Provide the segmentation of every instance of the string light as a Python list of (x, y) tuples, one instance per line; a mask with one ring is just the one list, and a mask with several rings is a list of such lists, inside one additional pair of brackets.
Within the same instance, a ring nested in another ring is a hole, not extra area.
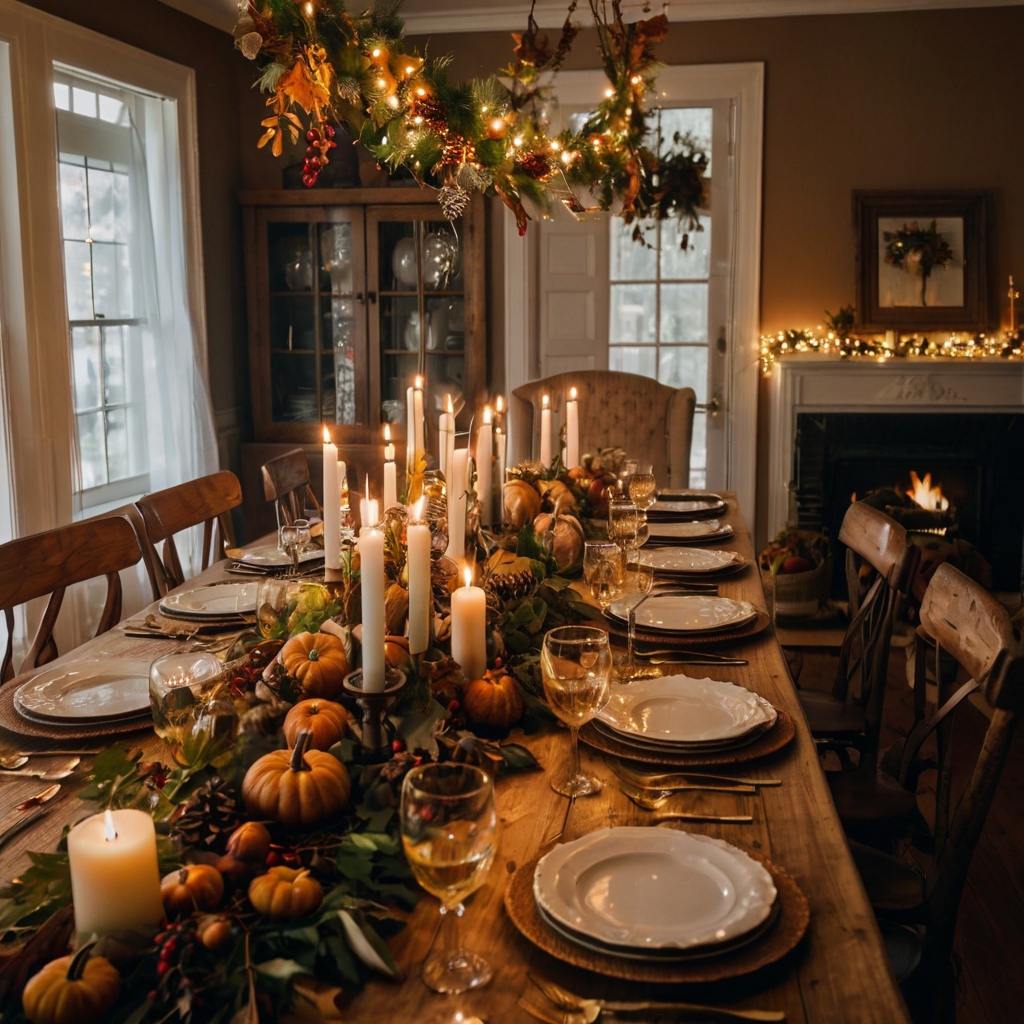
[(375, 48), (372, 52), (372, 58), (379, 58), (381, 54), (381, 50), (379, 48)]

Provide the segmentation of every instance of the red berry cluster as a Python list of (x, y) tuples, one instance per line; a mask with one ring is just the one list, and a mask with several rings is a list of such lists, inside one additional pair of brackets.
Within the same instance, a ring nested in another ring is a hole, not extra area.
[(231, 679), (228, 686), (232, 697), (242, 697), (255, 690), (256, 685), (262, 674), (262, 670), (249, 664), (238, 667)]
[(282, 865), (294, 869), (298, 868), (302, 866), (302, 860), (300, 854), (292, 850), (287, 850), (281, 847), (273, 846), (267, 856), (265, 862), (268, 868)]
[(328, 163), (328, 152), (338, 145), (334, 140), (335, 130), (330, 124), (324, 124), (322, 133), (316, 128), (310, 128), (306, 134), (306, 140), (308, 144), (304, 157), (302, 181), (308, 188), (314, 185), (323, 166)]
[[(156, 1001), (174, 1001), (182, 989), (191, 990), (193, 985), (186, 974), (196, 946), (196, 922), (186, 921), (167, 925), (165, 930), (156, 935), (154, 941), (158, 951), (156, 972), (158, 980), (156, 989), (149, 993), (149, 999)], [(175, 969), (179, 972), (180, 978), (172, 982)]]

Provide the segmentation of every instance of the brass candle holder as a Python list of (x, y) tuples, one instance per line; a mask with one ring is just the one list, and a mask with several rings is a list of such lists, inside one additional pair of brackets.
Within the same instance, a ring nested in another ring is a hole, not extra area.
[(357, 669), (346, 676), (343, 683), (345, 692), (354, 698), (363, 712), (361, 726), (361, 737), (362, 747), (365, 753), (376, 757), (385, 752), (384, 717), (404, 690), (407, 682), (406, 675), (398, 669), (389, 667), (385, 671), (385, 690), (378, 692), (365, 692), (362, 687), (363, 677), (362, 669)]

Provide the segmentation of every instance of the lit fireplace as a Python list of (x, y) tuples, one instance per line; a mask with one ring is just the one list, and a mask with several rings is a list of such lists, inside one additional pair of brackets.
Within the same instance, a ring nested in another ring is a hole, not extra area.
[(932, 488), (930, 471), (925, 473), (923, 480), (918, 477), (916, 471), (910, 470), (911, 487), (904, 492), (916, 505), (923, 509), (934, 511), (946, 511), (949, 507), (949, 501), (943, 494), (940, 483)]

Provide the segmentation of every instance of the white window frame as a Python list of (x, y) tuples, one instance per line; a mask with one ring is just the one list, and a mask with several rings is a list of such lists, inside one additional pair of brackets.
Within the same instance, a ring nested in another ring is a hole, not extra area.
[[(752, 527), (756, 507), (757, 409), (759, 370), (759, 324), (764, 91), (764, 64), (759, 62), (723, 64), (667, 66), (657, 75), (657, 102), (692, 105), (723, 99), (731, 100), (736, 117), (735, 148), (736, 207), (733, 219), (733, 274), (727, 335), (731, 340), (728, 356), (731, 408), (727, 410), (727, 488), (735, 491)], [(509, 391), (533, 379), (536, 362), (534, 319), (538, 288), (532, 274), (530, 238), (520, 239), (512, 215), (506, 211), (504, 227), (505, 292), (505, 380)], [(560, 104), (569, 109), (599, 103), (608, 84), (603, 70), (559, 72), (554, 89)]]
[[(0, 72), (9, 61), (10, 93), (8, 104), (0, 83), (0, 251), (0, 340), (7, 409), (11, 477), (14, 481), (13, 518), (17, 536), (71, 523), (74, 505), (72, 440), (75, 436), (73, 387), (59, 207), (56, 119), (53, 88), (54, 62), (176, 100), (188, 308), (201, 351), (196, 354), (204, 375), (207, 371), (207, 334), (200, 213), (195, 71), (12, 0), (0, 0), (0, 52)], [(3, 154), (7, 141), (13, 140), (13, 153)]]

